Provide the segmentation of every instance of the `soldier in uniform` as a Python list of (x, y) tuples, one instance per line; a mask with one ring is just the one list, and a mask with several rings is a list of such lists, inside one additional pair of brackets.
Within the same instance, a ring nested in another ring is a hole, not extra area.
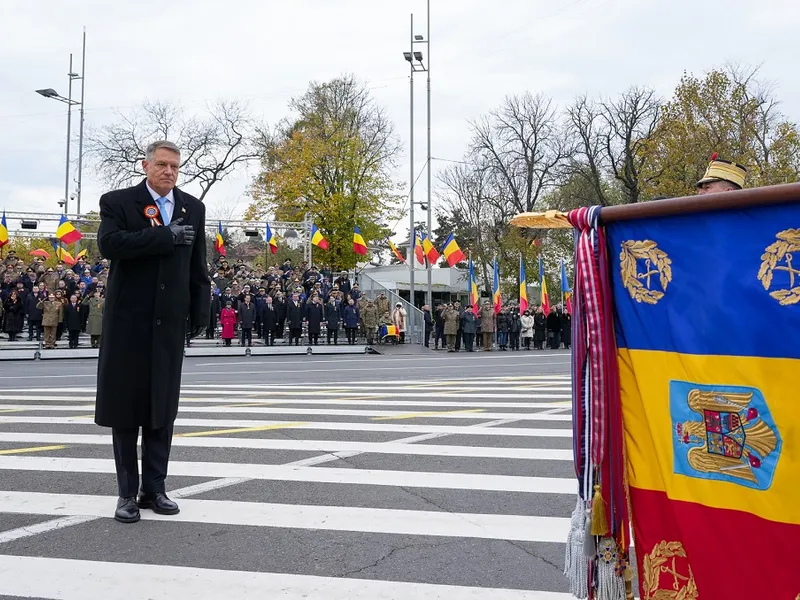
[(696, 185), (699, 195), (743, 189), (746, 175), (746, 169), (741, 165), (727, 160), (719, 159), (716, 152), (711, 156), (711, 160), (703, 178), (698, 181)]

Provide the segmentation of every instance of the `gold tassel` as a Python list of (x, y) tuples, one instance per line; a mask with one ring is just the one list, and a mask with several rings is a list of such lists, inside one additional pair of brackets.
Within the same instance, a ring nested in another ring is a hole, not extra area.
[(595, 536), (604, 536), (608, 534), (609, 529), (606, 517), (606, 512), (605, 503), (602, 497), (600, 485), (596, 484), (594, 487), (594, 492), (595, 492), (592, 503), (591, 534)]

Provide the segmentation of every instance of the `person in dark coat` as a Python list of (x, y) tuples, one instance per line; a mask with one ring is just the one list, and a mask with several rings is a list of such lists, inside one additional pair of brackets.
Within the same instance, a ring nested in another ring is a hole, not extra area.
[(319, 297), (314, 297), (311, 302), (307, 304), (306, 315), (308, 323), (308, 330), (309, 344), (318, 345), (322, 322), (324, 319), (324, 308)]
[(256, 317), (254, 326), (257, 337), (263, 338), (263, 323), (262, 319), (266, 298), (265, 288), (260, 287), (258, 292), (252, 300), (255, 306), (256, 312)]
[(512, 351), (518, 351), (520, 347), (521, 320), (519, 312), (515, 307), (507, 313), (508, 320), (509, 342)]
[(245, 343), (248, 347), (252, 346), (252, 330), (255, 323), (256, 315), (256, 308), (249, 293), (244, 296), (244, 297), (238, 308), (238, 320), (241, 327), (241, 338), (240, 345), (245, 347)]
[[(148, 145), (142, 166), (147, 178), (136, 186), (103, 194), (100, 200), (100, 223), (97, 239), (102, 256), (111, 261), (106, 290), (106, 303), (103, 318), (103, 340), (99, 353), (95, 422), (100, 426), (111, 427), (119, 496), (114, 519), (126, 523), (138, 522), (140, 507), (162, 514), (176, 514), (180, 508), (165, 494), (165, 481), (175, 419), (177, 415), (187, 318), (192, 337), (197, 337), (209, 324), (210, 287), (206, 260), (205, 207), (199, 200), (175, 187), (180, 163), (180, 150), (171, 142), (159, 141)], [(142, 465), (141, 494), (136, 500), (139, 484), (137, 441), (140, 426), (142, 430)]]
[(360, 320), (360, 312), (353, 299), (351, 298), (345, 306), (342, 312), (342, 319), (346, 332), (348, 344), (353, 345), (355, 344)]
[(509, 332), (509, 324), (508, 314), (506, 309), (501, 309), (496, 318), (497, 341), (500, 351), (506, 351), (507, 349)]
[(430, 340), (431, 335), (433, 331), (434, 323), (430, 308), (427, 304), (422, 307), (424, 323), (424, 344), (426, 348), (429, 348)]
[(209, 319), (206, 331), (206, 339), (214, 339), (216, 331), (219, 316), (222, 307), (221, 305), (219, 296), (213, 292), (211, 292), (210, 297)]
[(304, 306), (301, 302), (298, 293), (294, 293), (291, 300), (287, 303), (286, 314), (286, 318), (288, 322), (290, 333), (289, 342), (290, 346), (293, 340), (296, 346), (299, 345), (302, 334), (302, 329), (304, 317)]
[(264, 339), (265, 345), (273, 346), (275, 341), (278, 319), (278, 313), (274, 305), (272, 297), (266, 295), (261, 317), (262, 327), (262, 334)]
[(473, 311), (471, 305), (467, 305), (460, 318), (460, 322), (462, 333), (462, 338), (466, 352), (474, 352), (474, 342), (478, 324), (478, 318)]
[(325, 307), (325, 317), (327, 325), (327, 344), (331, 345), (331, 338), (333, 341), (334, 345), (338, 345), (338, 335), (340, 327), (341, 318), (340, 307), (332, 295)]
[(64, 320), (66, 328), (68, 332), (69, 339), (68, 348), (73, 349), (78, 347), (79, 336), (83, 326), (83, 317), (84, 313), (89, 311), (78, 302), (77, 294), (71, 294), (69, 301), (65, 308)]
[(552, 308), (549, 315), (547, 317), (547, 332), (550, 349), (558, 349), (560, 346), (561, 320), (555, 308)]
[(21, 298), (19, 297), (16, 289), (11, 289), (8, 296), (3, 303), (4, 315), (4, 330), (9, 336), (9, 341), (15, 341), (18, 334), (22, 332), (24, 321), (24, 307)]
[(38, 306), (39, 301), (47, 299), (47, 292), (45, 288), (42, 292), (36, 291), (28, 294), (25, 300), (24, 311), (28, 321), (28, 341), (32, 341), (35, 335), (36, 341), (41, 340), (42, 330), (42, 311)]
[(547, 337), (547, 318), (544, 314), (543, 309), (538, 307), (534, 316), (534, 349), (541, 350), (543, 349), (543, 345)]
[(447, 346), (444, 331), (444, 313), (447, 309), (447, 305), (443, 303), (440, 304), (435, 307), (435, 335), (434, 333), (435, 350), (438, 350), (440, 341), (444, 350)]
[(569, 312), (564, 311), (561, 316), (561, 323), (562, 327), (561, 334), (561, 340), (563, 341), (565, 349), (570, 349), (571, 339), (571, 316)]
[(275, 337), (283, 339), (284, 335), (287, 310), (287, 302), (285, 297), (282, 292), (279, 292), (274, 295), (273, 302), (277, 320)]

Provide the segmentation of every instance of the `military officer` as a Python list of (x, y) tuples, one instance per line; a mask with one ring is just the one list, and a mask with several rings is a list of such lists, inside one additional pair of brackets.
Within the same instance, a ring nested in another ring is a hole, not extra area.
[(736, 163), (718, 158), (718, 154), (714, 153), (711, 157), (711, 160), (703, 178), (698, 181), (696, 185), (699, 195), (743, 189), (745, 183), (746, 171), (745, 167)]

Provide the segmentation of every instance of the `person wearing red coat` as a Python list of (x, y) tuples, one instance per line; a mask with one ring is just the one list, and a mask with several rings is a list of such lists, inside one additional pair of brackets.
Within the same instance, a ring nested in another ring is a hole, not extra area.
[(237, 321), (237, 316), (235, 311), (232, 307), (232, 303), (228, 301), (220, 314), (220, 321), (222, 328), (221, 338), (224, 340), (225, 346), (231, 346), (231, 341), (235, 336), (234, 328)]

